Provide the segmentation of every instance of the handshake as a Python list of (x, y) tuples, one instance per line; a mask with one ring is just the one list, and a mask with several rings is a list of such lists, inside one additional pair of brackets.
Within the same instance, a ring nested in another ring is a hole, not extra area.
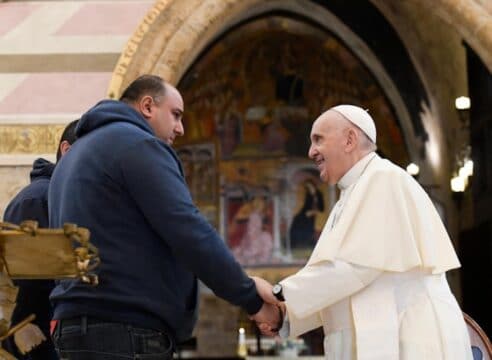
[(262, 334), (268, 336), (277, 336), (283, 324), (283, 323), (286, 312), (286, 308), (284, 303), (276, 298), (272, 292), (273, 286), (267, 281), (258, 277), (251, 277), (255, 282), (258, 294), (264, 300), (264, 304), (258, 312), (250, 317), (250, 319), (255, 321)]

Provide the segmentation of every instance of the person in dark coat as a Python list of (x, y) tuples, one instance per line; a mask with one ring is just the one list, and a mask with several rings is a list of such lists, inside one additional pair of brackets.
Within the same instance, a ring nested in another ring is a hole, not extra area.
[[(182, 97), (176, 88), (154, 75), (143, 75), (130, 84), (119, 101), (104, 99), (83, 115), (76, 130), (78, 140), (58, 165), (53, 175), (49, 193), (50, 226), (58, 227), (68, 222), (90, 229), (91, 241), (99, 250), (101, 263), (96, 270), (100, 283), (93, 288), (76, 280), (62, 280), (50, 294), (54, 307), (54, 317), (58, 322), (53, 335), (56, 346), (62, 358), (71, 360), (148, 359), (172, 359), (175, 344), (190, 337), (197, 318), (198, 292), (197, 277), (220, 297), (243, 308), (247, 313), (259, 321), (274, 322), (280, 319), (279, 311), (271, 312), (273, 305), (264, 303), (257, 293), (254, 281), (248, 277), (234, 258), (225, 243), (193, 203), (177, 154), (171, 146), (176, 138), (184, 134), (182, 119), (184, 108)], [(274, 314), (265, 318), (264, 313)]]
[[(12, 317), (12, 324), (14, 325), (31, 314), (35, 314), (36, 318), (33, 322), (41, 329), (47, 340), (24, 356), (19, 353), (11, 337), (4, 346), (19, 359), (42, 360), (58, 359), (57, 355), (50, 337), (50, 321), (53, 314), (49, 300), (49, 295), (54, 286), (54, 280), (17, 280), (13, 283), (20, 288), (17, 299), (17, 304)], [(56, 165), (45, 159), (41, 158), (35, 160), (30, 175), (31, 182), (16, 195), (7, 206), (4, 216), (4, 221), (16, 224), (20, 224), (23, 220), (34, 220), (38, 222), (39, 227), (45, 228), (49, 227), (48, 212), (48, 191), (50, 180)], [(67, 152), (75, 140), (75, 129), (78, 119), (67, 125), (62, 135), (57, 152), (57, 161)]]

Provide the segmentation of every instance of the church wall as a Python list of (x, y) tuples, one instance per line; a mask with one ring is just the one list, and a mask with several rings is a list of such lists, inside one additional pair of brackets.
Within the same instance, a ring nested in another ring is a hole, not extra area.
[(29, 173), (31, 169), (30, 164), (25, 166), (0, 166), (0, 179), (2, 179), (0, 187), (0, 210), (3, 214), (4, 210), (8, 203), (17, 193), (21, 188), (28, 184), (29, 180)]
[(39, 156), (53, 161), (60, 135), (67, 123), (76, 119), (99, 100), (105, 98), (112, 71), (129, 36), (154, 1), (123, 1), (113, 0), (101, 2), (71, 1), (12, 1), (0, 3), (0, 195), (0, 217), (12, 196), (29, 181), (29, 173), (32, 162)]
[[(452, 213), (449, 188), (449, 179), (454, 160), (453, 145), (457, 143), (456, 134), (459, 123), (452, 104), (455, 97), (466, 93), (466, 83), (464, 71), (464, 53), (460, 43), (460, 37), (455, 30), (415, 1), (400, 2), (398, 7), (392, 1), (374, 1), (398, 31), (421, 77), (432, 100), (427, 108), (421, 108), (429, 140), (425, 146), (427, 158), (423, 160), (418, 158), (420, 150), (410, 131), (405, 134), (411, 141), (410, 152), (414, 161), (422, 167), (421, 182), (432, 187), (435, 196)], [(193, 1), (168, 3), (163, 1), (157, 3), (134, 34), (115, 69), (110, 89), (111, 95), (117, 95), (123, 86), (140, 73), (151, 71), (157, 72), (172, 82), (178, 82), (191, 63), (205, 46), (216, 36), (243, 19), (270, 9), (278, 8), (310, 14), (320, 12), (306, 1), (268, 1), (259, 3), (253, 0), (240, 2), (230, 0), (218, 3), (211, 1), (197, 3)], [(166, 22), (168, 18), (174, 18), (178, 13), (182, 16), (173, 23)], [(159, 37), (155, 39), (154, 33), (160, 33)], [(451, 229), (451, 233), (456, 233), (456, 229)], [(196, 9), (192, 9), (192, 4), (196, 5)]]
[[(431, 104), (422, 108), (421, 118), (429, 138), (425, 147), (425, 158), (412, 160), (421, 166), (419, 181), (427, 190), (432, 197), (442, 203), (445, 208), (446, 225), (456, 247), (459, 246), (458, 235), (463, 223), (470, 216), (464, 216), (451, 197), (450, 178), (457, 167), (456, 158), (468, 141), (468, 132), (463, 130), (463, 125), (454, 106), (455, 98), (468, 95), (465, 51), (460, 34), (450, 24), (415, 1), (404, 1), (395, 6), (394, 2), (383, 0), (373, 0), (373, 2), (392, 24), (407, 48), (427, 91)], [(456, 294), (460, 294), (459, 270), (450, 273), (450, 282)], [(472, 213), (468, 210), (467, 215)]]
[(437, 0), (433, 1), (421, 0), (407, 0), (407, 2), (412, 3), (420, 7), (424, 10), (440, 17), (459, 32), (462, 37), (480, 57), (488, 69), (492, 71), (492, 31), (492, 3), (488, 0)]
[[(39, 155), (54, 153), (60, 129), (104, 96), (111, 76), (110, 96), (118, 95), (120, 89), (140, 73), (154, 71), (177, 84), (201, 51), (217, 34), (262, 8), (272, 5), (276, 1), (231, 0), (211, 1), (116, 1), (107, 1), (104, 9), (96, 2), (75, 1), (19, 2), (0, 3), (0, 213), (14, 193), (28, 182), (29, 164)], [(390, 21), (406, 46), (429, 95), (430, 105), (422, 109), (422, 118), (430, 140), (425, 147), (427, 164), (423, 164), (419, 181), (428, 187), (432, 195), (444, 204), (448, 226), (455, 240), (458, 232), (458, 213), (449, 190), (449, 177), (455, 165), (454, 155), (466, 134), (461, 131), (459, 119), (453, 107), (454, 98), (467, 93), (464, 51), (460, 42), (464, 36), (492, 69), (492, 35), (491, 27), (492, 9), (489, 0), (408, 0), (396, 2), (392, 0), (371, 0)], [(231, 318), (241, 318), (236, 309), (231, 309), (214, 297), (206, 296), (197, 333), (207, 347), (198, 348), (203, 356), (214, 350), (221, 354), (233, 354), (236, 336)], [(305, 1), (297, 0), (281, 2), (309, 11)], [(52, 91), (56, 79), (61, 80), (59, 89), (70, 89), (64, 92)], [(451, 281), (456, 291), (459, 278), (453, 273)], [(412, 161), (419, 162), (418, 153), (411, 149)], [(275, 281), (275, 274), (268, 270), (263, 275)], [(89, 17), (95, 23), (87, 26), (86, 21)], [(5, 12), (5, 5), (17, 7)], [(62, 87), (64, 79), (71, 85)], [(224, 337), (221, 343), (211, 341)], [(223, 310), (216, 315), (217, 308)]]

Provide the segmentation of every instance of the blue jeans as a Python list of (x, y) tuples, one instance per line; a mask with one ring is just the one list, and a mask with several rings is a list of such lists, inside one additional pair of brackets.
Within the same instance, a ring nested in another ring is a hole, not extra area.
[(137, 328), (127, 324), (110, 322), (84, 317), (60, 320), (53, 334), (54, 343), (61, 360), (120, 360), (124, 359), (161, 360), (172, 359), (173, 351), (173, 340), (169, 334), (155, 330)]

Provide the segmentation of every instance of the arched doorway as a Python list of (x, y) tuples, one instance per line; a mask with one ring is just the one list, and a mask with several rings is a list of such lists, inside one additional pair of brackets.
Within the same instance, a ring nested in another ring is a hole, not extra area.
[(318, 180), (317, 171), (307, 157), (311, 124), (318, 115), (328, 108), (341, 103), (356, 104), (369, 109), (377, 124), (379, 149), (387, 157), (401, 165), (407, 164), (409, 157), (394, 108), (376, 79), (360, 60), (334, 35), (305, 19), (287, 14), (273, 13), (241, 23), (219, 38), (204, 51), (181, 79), (178, 86), (185, 100), (185, 136), (175, 143), (188, 171), (188, 181), (195, 201), (213, 224), (220, 230), (239, 261), (246, 265), (302, 264), (312, 250), (334, 200), (334, 194)]

